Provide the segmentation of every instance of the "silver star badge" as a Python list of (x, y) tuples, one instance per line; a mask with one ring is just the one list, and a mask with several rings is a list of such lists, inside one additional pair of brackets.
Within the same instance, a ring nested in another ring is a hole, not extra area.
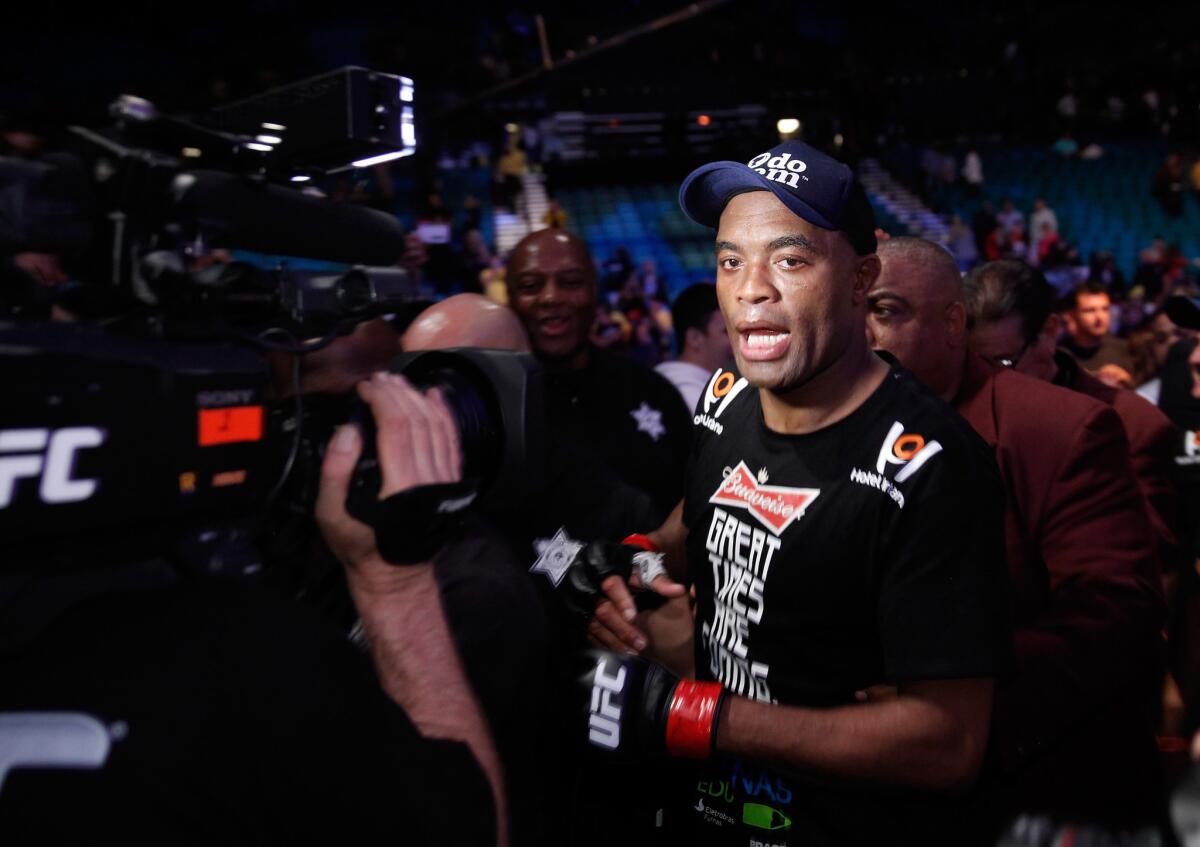
[(572, 539), (566, 534), (565, 528), (560, 528), (551, 539), (536, 539), (533, 545), (539, 557), (529, 571), (544, 573), (556, 587), (560, 584), (571, 562), (584, 545)]
[(666, 431), (662, 421), (662, 412), (650, 407), (643, 401), (638, 408), (630, 413), (637, 423), (639, 432), (645, 432), (656, 442)]

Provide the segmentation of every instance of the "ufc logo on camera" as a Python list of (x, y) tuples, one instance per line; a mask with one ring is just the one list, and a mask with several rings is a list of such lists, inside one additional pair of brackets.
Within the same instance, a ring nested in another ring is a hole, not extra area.
[(78, 451), (99, 446), (105, 441), (105, 430), (93, 427), (69, 427), (56, 430), (37, 428), (0, 430), (0, 509), (8, 507), (12, 502), (18, 479), (40, 477), (39, 496), (46, 504), (61, 504), (88, 500), (96, 491), (99, 481), (95, 479), (77, 479), (73, 477)]
[(609, 661), (607, 657), (601, 657), (596, 666), (592, 679), (592, 684), (589, 721), (589, 743), (610, 750), (616, 750), (620, 743), (620, 722), (623, 704), (623, 694), (627, 673), (626, 668), (618, 664), (616, 675), (609, 675), (606, 666)]

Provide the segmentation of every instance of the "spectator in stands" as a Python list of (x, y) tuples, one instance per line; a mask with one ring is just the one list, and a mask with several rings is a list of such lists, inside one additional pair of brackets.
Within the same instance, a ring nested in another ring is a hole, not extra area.
[(1168, 216), (1175, 218), (1181, 217), (1183, 213), (1183, 197), (1186, 181), (1186, 177), (1182, 157), (1177, 153), (1170, 153), (1154, 176), (1152, 191), (1153, 195)]
[(643, 291), (646, 297), (653, 301), (663, 303), (667, 302), (667, 286), (665, 281), (658, 272), (655, 259), (649, 258), (643, 261), (639, 275)]
[(998, 224), (991, 201), (985, 199), (972, 219), (971, 225), (978, 254), (983, 257), (986, 253), (985, 245)]
[(985, 260), (990, 261), (1002, 258), (1006, 255), (1008, 247), (1008, 233), (1004, 225), (997, 221), (986, 238), (982, 254)]
[(1022, 220), (1014, 220), (1007, 234), (1007, 243), (1004, 257), (1023, 260), (1027, 258), (1030, 250)]
[(1057, 235), (1059, 229), (1056, 213), (1046, 203), (1044, 199), (1038, 197), (1034, 203), (1034, 210), (1030, 218), (1031, 240), (1034, 244), (1038, 244), (1048, 235)]
[(971, 148), (966, 154), (961, 173), (969, 194), (973, 197), (979, 196), (983, 191), (984, 179), (982, 161), (977, 151)]
[(1126, 281), (1112, 253), (1108, 251), (1098, 251), (1092, 254), (1087, 281), (1100, 283), (1110, 292), (1124, 292), (1126, 285)]
[(520, 148), (516, 135), (509, 135), (506, 142), (506, 150), (497, 163), (495, 178), (500, 190), (501, 203), (518, 215), (523, 214), (523, 210), (518, 208), (518, 201), (522, 192), (522, 179), (528, 171), (528, 164), (526, 155)]
[(491, 249), (482, 233), (482, 208), (478, 198), (470, 195), (464, 199), (458, 230), (455, 235), (455, 241), (459, 246), (457, 268), (454, 280), (456, 285), (469, 292), (483, 292), (481, 275), (492, 265), (494, 259)]
[(703, 282), (690, 285), (677, 296), (671, 310), (677, 355), (677, 359), (657, 365), (656, 370), (676, 387), (689, 410), (696, 410), (701, 393), (718, 368), (733, 356), (726, 326), (719, 308), (715, 287), (712, 283)]
[(534, 352), (547, 372), (546, 390), (548, 426), (581, 449), (597, 456), (628, 484), (649, 494), (656, 508), (656, 519), (663, 519), (681, 499), (691, 421), (677, 392), (666, 379), (630, 361), (595, 349), (588, 339), (597, 311), (596, 268), (584, 242), (572, 234), (556, 230), (541, 230), (523, 238), (510, 253), (506, 273), (509, 301), (528, 331)]
[(623, 338), (628, 355), (636, 362), (650, 369), (659, 363), (664, 349), (665, 334), (658, 321), (649, 299), (645, 296), (640, 277), (632, 272), (626, 279), (618, 297), (613, 313), (613, 319), (622, 326)]
[(980, 260), (973, 235), (960, 216), (954, 215), (950, 229), (946, 237), (946, 245), (964, 272), (976, 264)]
[(1157, 265), (1161, 264), (1165, 261), (1167, 246), (1165, 240), (1161, 234), (1154, 235), (1150, 245), (1142, 249), (1139, 253), (1139, 262), (1144, 265)]
[(1024, 214), (1019, 210), (1015, 208), (1013, 201), (1009, 198), (1005, 198), (1002, 203), (1001, 211), (996, 214), (997, 221), (1003, 226), (1006, 235), (1014, 229), (1019, 224), (1023, 229), (1025, 222)]
[(628, 278), (635, 270), (634, 262), (627, 248), (623, 246), (615, 246), (612, 255), (603, 263), (602, 294), (608, 296), (618, 295)]
[(1149, 335), (1147, 374), (1137, 389), (1138, 393), (1152, 403), (1158, 406), (1161, 390), (1161, 372), (1165, 365), (1171, 348), (1183, 341), (1191, 337), (1192, 333), (1177, 326), (1171, 319), (1164, 307), (1160, 307), (1145, 325)]
[(1075, 247), (1067, 242), (1058, 234), (1046, 236), (1041, 245), (1037, 265), (1043, 269), (1047, 280), (1061, 296), (1068, 295), (1081, 280), (1080, 258)]
[[(1103, 285), (1093, 282), (1086, 282), (1077, 287), (1071, 295), (1067, 333), (1062, 340), (1062, 345), (1082, 366), (1110, 384), (1118, 383), (1132, 388), (1133, 380), (1132, 373), (1133, 365), (1126, 343), (1110, 334), (1111, 320), (1111, 298)], [(1108, 365), (1116, 366), (1121, 372), (1111, 369), (1101, 376), (1101, 370)]]
[(921, 239), (895, 238), (878, 245), (883, 270), (868, 295), (868, 331), (875, 346), (892, 352), (915, 375), (952, 404), (995, 451), (1007, 495), (1006, 535), (1015, 631), (1016, 672), (997, 688), (990, 743), (996, 768), (983, 783), (978, 813), (1000, 823), (1019, 812), (1038, 812), (1121, 827), (1156, 823), (1162, 811), (1162, 785), (1150, 716), (1151, 698), (1161, 666), (1159, 629), (1164, 617), (1151, 528), (1134, 481), (1120, 421), (1112, 409), (1090, 398), (989, 363), (969, 351), (961, 280), (955, 265), (939, 247)]
[(503, 258), (498, 255), (493, 255), (487, 268), (481, 270), (478, 277), (480, 288), (484, 294), (494, 301), (503, 305), (508, 305), (507, 289), (505, 282), (505, 271)]
[(548, 203), (548, 208), (542, 218), (542, 222), (545, 227), (552, 229), (565, 229), (569, 218), (568, 213), (563, 209), (555, 198), (549, 198)]

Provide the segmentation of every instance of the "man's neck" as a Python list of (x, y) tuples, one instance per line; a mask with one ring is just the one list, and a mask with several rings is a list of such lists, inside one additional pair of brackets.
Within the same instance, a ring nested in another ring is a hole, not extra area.
[(586, 368), (591, 360), (591, 348), (589, 344), (576, 354), (561, 358), (551, 358), (538, 355), (536, 357), (543, 368), (545, 372), (553, 374), (568, 373)]
[(1103, 336), (1082, 335), (1077, 334), (1069, 336), (1074, 347), (1081, 350), (1093, 350), (1100, 347), (1103, 340)]
[(784, 434), (806, 434), (817, 431), (845, 418), (862, 405), (884, 380), (889, 369), (887, 364), (865, 345), (865, 335), (863, 343), (854, 345), (834, 363), (801, 386), (782, 394), (765, 389), (759, 390), (765, 424), (773, 431)]
[(951, 354), (957, 356), (955, 366), (939, 396), (948, 403), (952, 403), (957, 396), (962, 386), (966, 373), (968, 357), (970, 353), (969, 349), (963, 348), (959, 350), (953, 350)]

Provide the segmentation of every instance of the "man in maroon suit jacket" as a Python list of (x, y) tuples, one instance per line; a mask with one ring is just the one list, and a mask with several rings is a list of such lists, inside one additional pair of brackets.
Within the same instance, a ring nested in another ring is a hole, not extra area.
[(1177, 429), (1162, 411), (1132, 391), (1109, 386), (1087, 371), (1068, 351), (1055, 347), (1061, 329), (1059, 316), (1052, 311), (1056, 295), (1039, 270), (1019, 261), (1001, 260), (978, 266), (963, 280), (964, 296), (971, 328), (970, 348), (995, 365), (1010, 361), (1013, 370), (1090, 396), (1112, 407), (1120, 417), (1130, 445), (1130, 458), (1155, 531), (1162, 571), (1174, 574), (1179, 554), (1177, 494), (1171, 476), (1178, 439)]
[(1019, 812), (1039, 812), (1120, 827), (1146, 824), (1160, 819), (1163, 793), (1151, 720), (1153, 692), (1161, 667), (1160, 629), (1164, 614), (1152, 529), (1133, 475), (1121, 422), (1113, 409), (1093, 399), (989, 363), (968, 351), (965, 308), (956, 264), (938, 245), (904, 237), (879, 244), (883, 271), (869, 294), (868, 331), (875, 345), (890, 352), (957, 409), (995, 451), (1007, 495), (1006, 542), (1012, 597), (1016, 669), (997, 689), (991, 739), (994, 768), (986, 779), (984, 811), (1002, 821)]

